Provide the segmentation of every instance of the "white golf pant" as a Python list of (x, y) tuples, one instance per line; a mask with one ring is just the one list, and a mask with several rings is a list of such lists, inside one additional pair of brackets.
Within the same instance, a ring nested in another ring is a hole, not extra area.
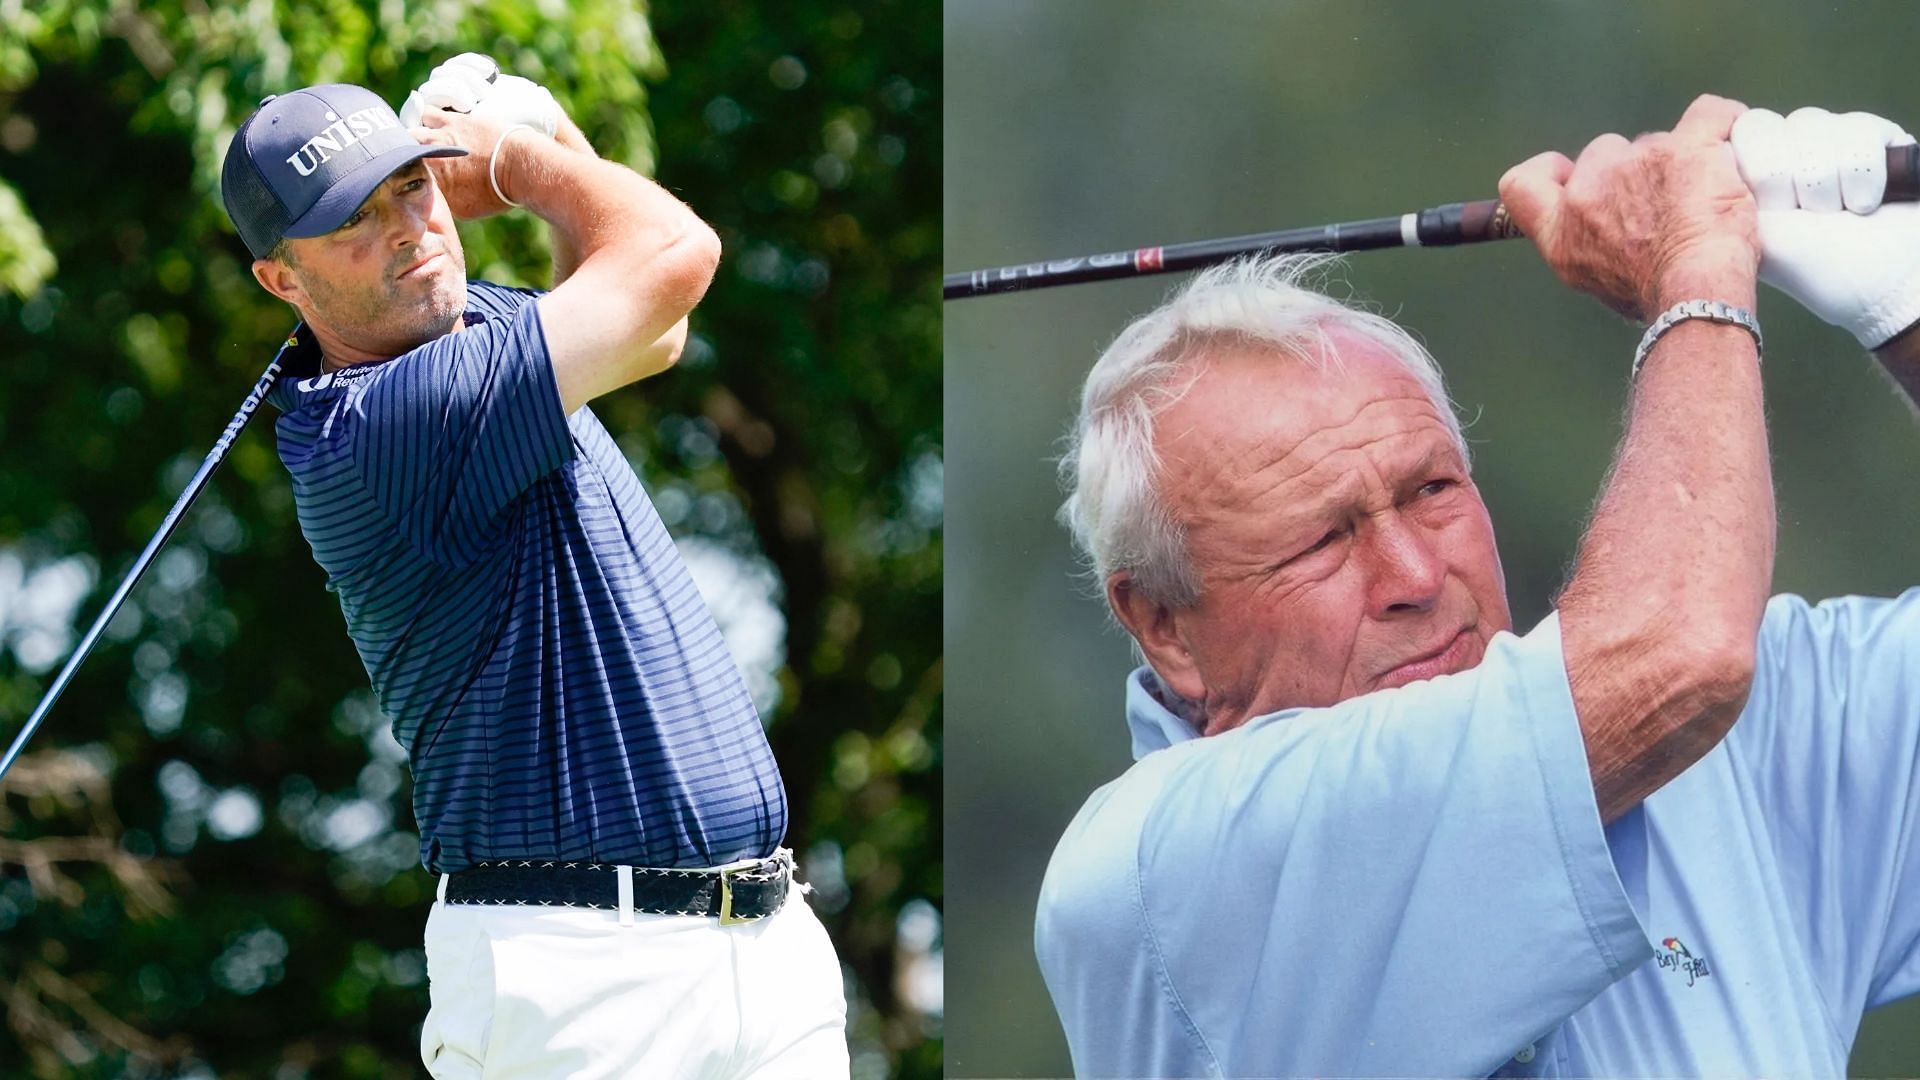
[(780, 911), (759, 921), (723, 926), (715, 918), (636, 914), (631, 925), (621, 925), (616, 912), (557, 906), (434, 904), (424, 935), (432, 1004), (420, 1035), (423, 1062), (435, 1078), (685, 1078), (689, 1080), (844, 1080), (849, 1074), (842, 977), (830, 939), (796, 887)]

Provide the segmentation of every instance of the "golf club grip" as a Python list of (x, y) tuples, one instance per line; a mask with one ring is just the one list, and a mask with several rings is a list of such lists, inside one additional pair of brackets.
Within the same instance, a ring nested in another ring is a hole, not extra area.
[[(1504, 206), (1495, 199), (1452, 205), (1421, 212), (1419, 228), (1420, 246), (1436, 246), (1513, 238), (1523, 235), (1513, 223)], [(1887, 147), (1886, 156), (1887, 179), (1883, 202), (1920, 202), (1920, 143)]]

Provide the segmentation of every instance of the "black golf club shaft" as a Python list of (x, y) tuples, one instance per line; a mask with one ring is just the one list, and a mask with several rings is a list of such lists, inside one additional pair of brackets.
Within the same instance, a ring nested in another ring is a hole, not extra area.
[(258, 409), (280, 373), (281, 362), (287, 350), (294, 346), (301, 326), (297, 324), (218, 439), (214, 447), (196, 471), (153, 536), (76, 647), (0, 761), (0, 782), (13, 764), (120, 608), (229, 452), (238, 435)]
[[(1496, 199), (1446, 205), (1402, 215), (1161, 246), (949, 274), (943, 278), (943, 299), (951, 300), (1025, 290), (1199, 269), (1244, 255), (1301, 252), (1347, 252), (1403, 247), (1446, 246), (1512, 238), (1521, 235)], [(1920, 202), (1920, 145), (1888, 147), (1886, 201)]]

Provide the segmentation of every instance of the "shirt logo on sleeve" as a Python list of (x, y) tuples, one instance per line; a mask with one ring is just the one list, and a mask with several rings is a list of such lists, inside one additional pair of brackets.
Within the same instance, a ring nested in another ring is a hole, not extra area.
[(1657, 952), (1654, 959), (1659, 968), (1685, 975), (1687, 987), (1691, 987), (1699, 980), (1711, 976), (1707, 958), (1703, 955), (1696, 957), (1676, 936), (1663, 939), (1663, 951)]

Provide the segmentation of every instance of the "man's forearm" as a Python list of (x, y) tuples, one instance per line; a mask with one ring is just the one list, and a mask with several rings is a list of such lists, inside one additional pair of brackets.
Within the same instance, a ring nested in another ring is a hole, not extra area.
[(597, 254), (617, 258), (635, 273), (643, 273), (647, 262), (704, 226), (691, 210), (652, 181), (620, 165), (597, 159), (583, 138), (547, 140), (522, 137), (503, 146), (498, 171), (505, 194), (551, 225), (556, 287)]
[[(461, 120), (427, 118), (428, 127), (447, 128), (495, 151), (466, 169), (448, 165), (450, 202), (486, 213), (499, 204), (494, 195), (519, 204), (550, 224), (561, 278), (538, 302), (547, 348), (564, 410), (569, 415), (586, 403), (671, 365), (684, 339), (686, 317), (706, 293), (720, 256), (719, 238), (695, 213), (646, 177), (552, 139), (530, 136), (510, 138), (484, 130), (463, 133)], [(476, 175), (498, 191), (475, 192)]]
[[(551, 232), (550, 243), (552, 254), (552, 287), (556, 287), (568, 278), (579, 266), (581, 256), (571, 234), (557, 229)], [(597, 157), (597, 153), (574, 122), (563, 114), (557, 127), (554, 138), (560, 145), (591, 157)]]
[[(641, 363), (642, 378), (671, 366), (678, 359), (684, 347), (688, 332), (688, 320), (682, 319), (646, 349), (646, 359)], [(582, 255), (571, 234), (565, 230), (555, 229), (550, 233), (553, 265), (552, 287), (558, 287), (579, 267)], [(561, 146), (593, 158), (599, 157), (579, 128), (568, 118), (563, 115), (553, 137)]]
[[(1740, 327), (1693, 320), (1675, 326), (1656, 345), (1639, 377), (1616, 462), (1581, 548), (1578, 566), (1560, 604), (1567, 656), (1576, 705), (1583, 720), (1600, 809), (1607, 821), (1622, 814), (1714, 746), (1742, 706), (1773, 565), (1775, 521), (1759, 367), (1753, 339)], [(1706, 297), (1753, 309), (1753, 285), (1736, 280), (1667, 291), (1663, 303)]]

